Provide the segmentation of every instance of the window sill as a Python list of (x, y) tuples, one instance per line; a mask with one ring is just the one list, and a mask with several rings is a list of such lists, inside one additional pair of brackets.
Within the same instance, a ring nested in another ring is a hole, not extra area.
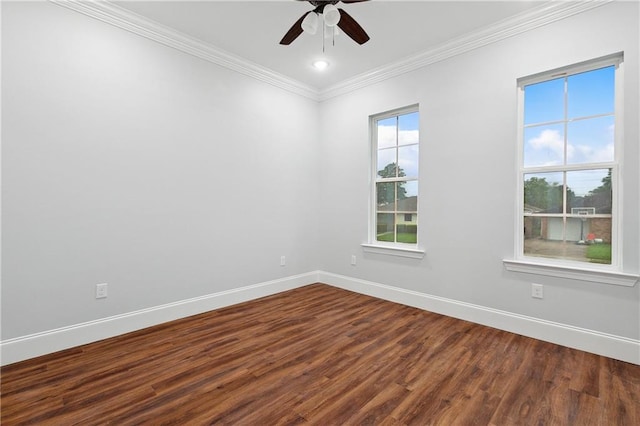
[(405, 247), (396, 246), (392, 246), (369, 244), (361, 244), (364, 252), (371, 253), (389, 255), (408, 258), (419, 259), (424, 259), (425, 251), (421, 249)]
[(554, 265), (532, 261), (514, 260), (503, 259), (503, 264), (508, 271), (525, 273), (571, 279), (629, 287), (634, 287), (640, 277), (638, 275), (606, 270), (581, 268), (569, 266)]

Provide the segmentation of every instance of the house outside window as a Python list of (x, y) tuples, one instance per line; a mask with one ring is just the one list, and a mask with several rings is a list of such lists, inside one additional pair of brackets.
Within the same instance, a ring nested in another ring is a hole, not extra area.
[(518, 252), (522, 256), (545, 260), (611, 265), (617, 264), (620, 233), (617, 229), (620, 195), (618, 191), (618, 138), (621, 133), (619, 92), (620, 88), (619, 67), (622, 61), (621, 54), (519, 80), (520, 107), (519, 126), (520, 149), (519, 194), (520, 207)]
[(373, 149), (373, 187), (374, 199), (371, 236), (374, 244), (404, 245), (417, 245), (418, 209), (418, 165), (419, 143), (419, 114), (417, 105), (370, 117)]

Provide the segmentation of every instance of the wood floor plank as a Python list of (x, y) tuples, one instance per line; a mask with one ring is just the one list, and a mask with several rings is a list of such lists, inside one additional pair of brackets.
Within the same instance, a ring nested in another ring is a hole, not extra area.
[(522, 425), (640, 425), (640, 366), (633, 365), (320, 284), (315, 284), (250, 302), (239, 304), (1, 368), (1, 424), (6, 425), (144, 425), (390, 425)]

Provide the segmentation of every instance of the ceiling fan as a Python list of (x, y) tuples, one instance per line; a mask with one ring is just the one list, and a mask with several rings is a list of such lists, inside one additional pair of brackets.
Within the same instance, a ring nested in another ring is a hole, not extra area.
[(289, 45), (299, 36), (305, 31), (315, 35), (318, 23), (318, 15), (323, 15), (324, 24), (330, 27), (338, 27), (353, 40), (361, 45), (367, 42), (370, 38), (363, 28), (344, 10), (335, 6), (340, 1), (345, 4), (361, 2), (369, 0), (346, 0), (324, 1), (306, 0), (316, 8), (301, 16), (294, 24), (284, 36), (280, 42), (283, 45)]

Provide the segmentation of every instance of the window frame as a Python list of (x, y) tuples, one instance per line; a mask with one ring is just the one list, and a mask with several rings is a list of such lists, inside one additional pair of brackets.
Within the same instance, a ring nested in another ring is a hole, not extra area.
[[(516, 175), (517, 187), (515, 247), (514, 259), (504, 259), (505, 268), (511, 271), (531, 273), (567, 278), (577, 278), (582, 280), (629, 286), (634, 285), (637, 280), (637, 275), (623, 273), (622, 260), (623, 234), (621, 227), (622, 219), (622, 188), (620, 180), (622, 173), (624, 123), (623, 122), (623, 55), (622, 52), (517, 79), (517, 160)], [(524, 166), (525, 101), (524, 96), (525, 86), (595, 70), (614, 65), (614, 124), (615, 128), (614, 139), (614, 157), (612, 161), (597, 163), (565, 164), (558, 166)], [(550, 172), (565, 172), (598, 169), (611, 169), (612, 202), (611, 211), (611, 221), (612, 253), (611, 264), (596, 264), (574, 260), (528, 256), (524, 254), (524, 178), (526, 174)]]
[[(419, 227), (420, 219), (419, 207), (420, 181), (420, 162), (418, 157), (418, 172), (416, 176), (405, 176), (381, 180), (378, 175), (378, 121), (413, 113), (418, 113), (419, 120), (419, 103), (387, 111), (382, 113), (371, 115), (369, 119), (369, 137), (371, 153), (370, 185), (369, 222), (369, 229), (368, 242), (362, 244), (364, 251), (369, 252), (421, 259), (424, 255), (424, 251), (420, 247), (419, 232), (416, 236), (416, 243), (388, 242), (377, 240), (377, 195), (376, 188), (378, 183), (385, 182), (414, 181), (418, 183), (418, 189), (415, 224)], [(419, 139), (417, 145), (420, 153), (421, 137), (420, 123), (418, 124)], [(406, 213), (394, 210), (394, 215)], [(394, 228), (394, 235), (398, 231)]]

